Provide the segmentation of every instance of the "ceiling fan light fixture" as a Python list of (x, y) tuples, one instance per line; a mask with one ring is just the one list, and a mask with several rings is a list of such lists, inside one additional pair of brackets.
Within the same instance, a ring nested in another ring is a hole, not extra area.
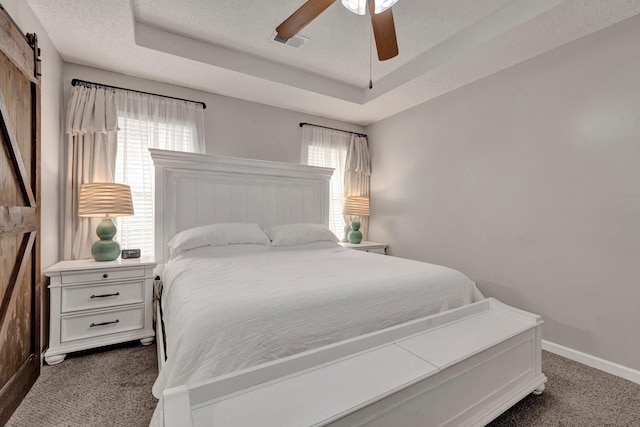
[[(359, 15), (365, 15), (367, 6), (368, 0), (341, 0), (342, 4), (346, 8), (350, 11)], [(398, 0), (369, 0), (375, 2), (374, 13), (379, 14), (384, 12), (393, 6)]]
[(359, 15), (365, 15), (367, 3), (367, 0), (342, 0), (341, 2), (345, 8), (351, 12), (355, 13)]
[(393, 6), (397, 1), (398, 0), (375, 0), (375, 14), (379, 14), (384, 12)]

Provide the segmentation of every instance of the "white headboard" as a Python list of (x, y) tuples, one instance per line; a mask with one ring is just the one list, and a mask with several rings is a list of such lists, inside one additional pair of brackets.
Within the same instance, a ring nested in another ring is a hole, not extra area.
[(185, 229), (208, 224), (232, 222), (256, 223), (264, 227), (289, 223), (319, 223), (328, 224), (329, 214), (329, 182), (334, 169), (275, 162), (150, 149), (155, 168), (155, 179), (154, 228), (156, 260), (161, 264), (168, 259), (167, 241), (176, 233)]

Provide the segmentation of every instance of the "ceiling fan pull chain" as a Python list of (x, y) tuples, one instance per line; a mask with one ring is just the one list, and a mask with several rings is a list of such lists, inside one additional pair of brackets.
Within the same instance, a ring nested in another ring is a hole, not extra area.
[(369, 31), (370, 40), (369, 45), (370, 49), (369, 56), (370, 68), (370, 72), (369, 89), (371, 90), (373, 86), (372, 79), (372, 30)]

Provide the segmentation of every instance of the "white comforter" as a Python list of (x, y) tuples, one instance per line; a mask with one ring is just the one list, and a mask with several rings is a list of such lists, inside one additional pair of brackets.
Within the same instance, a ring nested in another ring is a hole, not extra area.
[(445, 267), (397, 258), (366, 253), (331, 245), (318, 249), (318, 245), (305, 248), (280, 248), (256, 247), (249, 252), (237, 250), (230, 254), (215, 248), (206, 248), (186, 252), (165, 267), (163, 305), (168, 347), (166, 363), (153, 387), (153, 394), (159, 398), (165, 389), (184, 384), (190, 384), (241, 369), (395, 325), (480, 300), (482, 296), (473, 282), (460, 272)]

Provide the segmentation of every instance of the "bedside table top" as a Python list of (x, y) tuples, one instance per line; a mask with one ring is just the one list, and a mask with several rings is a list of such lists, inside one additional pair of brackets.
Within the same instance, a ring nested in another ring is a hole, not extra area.
[(142, 258), (128, 259), (122, 259), (120, 258), (114, 261), (98, 262), (93, 259), (77, 260), (71, 260), (61, 261), (51, 266), (44, 271), (44, 275), (49, 276), (59, 272), (68, 271), (88, 270), (110, 268), (126, 267), (145, 266), (154, 266), (157, 264), (153, 258), (149, 257), (140, 257)]
[(341, 245), (346, 248), (386, 248), (388, 245), (385, 243), (376, 242), (370, 241), (362, 241), (362, 242), (358, 244), (354, 244), (347, 242), (340, 242), (340, 246)]

